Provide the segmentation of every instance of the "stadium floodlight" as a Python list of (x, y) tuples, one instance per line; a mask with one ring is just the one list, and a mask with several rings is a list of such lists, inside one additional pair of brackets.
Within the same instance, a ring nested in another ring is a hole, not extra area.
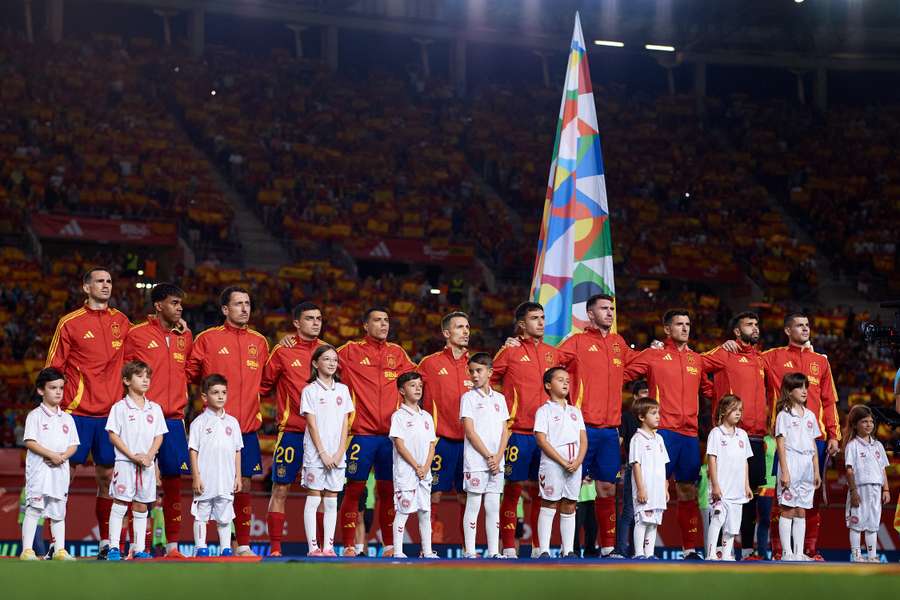
[(649, 44), (645, 44), (645, 49), (653, 51), (675, 52), (675, 48), (673, 46), (665, 45)]
[(430, 292), (432, 295), (439, 295), (441, 292), (441, 290), (437, 288), (432, 288), (431, 287)]
[(804, 0), (794, 0), (795, 3), (800, 4), (804, 2)]
[(624, 43), (619, 41), (605, 40), (601, 40), (597, 39), (599, 40), (594, 40), (594, 44), (600, 46), (615, 47), (620, 48), (624, 47)]
[(211, 93), (211, 96), (215, 96), (217, 92), (215, 91), (217, 90), (213, 90), (209, 93)]
[(144, 284), (141, 282), (137, 282), (135, 285), (135, 287), (139, 289), (143, 289), (144, 288)]
[(142, 276), (144, 275), (144, 271), (142, 270), (138, 270), (137, 272), (138, 276)]

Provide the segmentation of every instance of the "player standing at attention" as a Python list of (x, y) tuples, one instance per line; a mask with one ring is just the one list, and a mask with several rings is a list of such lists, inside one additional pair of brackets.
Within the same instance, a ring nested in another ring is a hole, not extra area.
[(510, 415), (512, 433), (509, 439), (505, 460), (505, 485), (501, 508), (501, 536), (504, 556), (516, 558), (516, 513), (523, 486), (528, 486), (531, 499), (532, 557), (540, 555), (537, 523), (541, 506), (537, 499), (536, 486), (540, 461), (540, 454), (533, 434), (534, 416), (546, 397), (543, 378), (547, 369), (569, 362), (571, 355), (543, 342), (545, 320), (543, 306), (534, 302), (525, 302), (516, 307), (515, 315), (518, 345), (507, 343), (494, 358), (492, 385), (501, 385)]
[(663, 320), (666, 339), (662, 348), (649, 348), (638, 354), (626, 368), (625, 379), (629, 381), (646, 375), (651, 397), (660, 404), (660, 435), (665, 442), (670, 461), (666, 467), (668, 477), (674, 475), (678, 497), (678, 520), (681, 532), (684, 560), (701, 560), (697, 550), (702, 541), (700, 514), (697, 498), (697, 487), (700, 471), (700, 449), (698, 435), (699, 394), (702, 374), (702, 357), (688, 347), (691, 325), (689, 313), (683, 308), (666, 311)]
[(431, 466), (433, 478), (432, 493), (432, 513), (434, 514), (444, 492), (455, 491), (459, 503), (464, 504), (466, 500), (463, 479), (463, 441), (465, 436), (459, 416), (461, 398), (472, 386), (467, 367), (470, 326), (468, 316), (462, 312), (452, 312), (442, 317), (441, 328), (446, 344), (444, 350), (424, 357), (416, 370), (422, 375), (424, 387), (423, 408), (432, 414), (438, 439), (435, 451), (434, 461)]
[(231, 524), (235, 517), (234, 506), (234, 494), (240, 492), (242, 484), (240, 472), (243, 441), (238, 420), (225, 412), (228, 382), (220, 374), (212, 374), (204, 378), (201, 387), (201, 395), (206, 409), (191, 422), (189, 446), (193, 477), (193, 499), (191, 513), (194, 517), (195, 556), (200, 557), (210, 556), (207, 546), (207, 523), (211, 519), (216, 522), (221, 556), (231, 556)]
[[(826, 356), (813, 351), (810, 342), (811, 331), (808, 316), (795, 312), (787, 315), (784, 320), (784, 331), (789, 341), (788, 345), (771, 349), (762, 354), (768, 365), (768, 382), (771, 395), (774, 399), (778, 398), (783, 379), (786, 374), (797, 372), (806, 375), (808, 382), (807, 409), (814, 413), (821, 436), (816, 441), (819, 468), (824, 470), (826, 453), (832, 457), (838, 453), (841, 434), (837, 410), (838, 396), (834, 383), (830, 364)], [(821, 492), (814, 495), (812, 507), (806, 511), (806, 538), (804, 544), (804, 554), (816, 560), (823, 560), (816, 550), (820, 520), (817, 506), (821, 501)], [(819, 477), (824, 476), (820, 470)]]
[(182, 318), (184, 291), (170, 283), (159, 283), (151, 290), (151, 300), (155, 313), (144, 322), (132, 327), (125, 339), (124, 358), (126, 362), (136, 360), (146, 363), (153, 374), (147, 396), (162, 407), (168, 430), (159, 451), (158, 462), (163, 492), (162, 504), (165, 521), (166, 555), (172, 558), (185, 558), (178, 550), (182, 518), (181, 498), (182, 492), (182, 475), (190, 474), (190, 462), (184, 416), (188, 398), (186, 366), (193, 344), (193, 335), (184, 326)]
[(635, 398), (632, 408), (633, 413), (640, 422), (640, 426), (631, 439), (628, 460), (632, 470), (632, 494), (634, 513), (634, 558), (649, 558), (654, 556), (657, 531), (669, 500), (668, 480), (666, 474), (669, 458), (663, 438), (657, 433), (660, 422), (660, 407), (656, 401), (648, 397)]
[(499, 525), (500, 497), (503, 491), (504, 473), (504, 456), (509, 435), (507, 425), (509, 415), (504, 396), (491, 388), (492, 360), (489, 354), (480, 351), (469, 358), (468, 369), (474, 388), (463, 395), (460, 402), (460, 418), (465, 432), (464, 455), (464, 475), (463, 486), (466, 496), (464, 523), (464, 557), (476, 558), (477, 519), (483, 500), (485, 509), (485, 531), (487, 543), (487, 558), (504, 558), (499, 552)]
[(110, 516), (110, 548), (106, 559), (112, 561), (122, 560), (119, 548), (122, 523), (130, 504), (132, 508), (133, 543), (133, 559), (151, 558), (145, 549), (148, 511), (157, 498), (156, 473), (155, 459), (167, 429), (161, 407), (146, 396), (153, 372), (145, 362), (132, 361), (125, 364), (122, 370), (122, 379), (126, 392), (125, 397), (112, 407), (106, 426), (111, 444), (115, 449), (115, 465), (109, 492), (114, 501)]
[(53, 368), (45, 368), (37, 375), (36, 389), (42, 403), (30, 412), (26, 419), (23, 440), (27, 450), (25, 477), (25, 513), (22, 525), (22, 550), (20, 558), (27, 561), (39, 560), (33, 549), (35, 534), (39, 521), (43, 518), (49, 519), (54, 548), (53, 560), (76, 560), (65, 550), (65, 519), (70, 480), (69, 458), (77, 451), (79, 444), (78, 434), (73, 418), (60, 408), (65, 384), (63, 373)]
[(115, 454), (104, 428), (111, 408), (121, 397), (121, 371), (123, 363), (123, 343), (131, 324), (124, 314), (109, 306), (112, 289), (112, 278), (107, 268), (95, 267), (87, 271), (82, 278), (83, 290), (87, 297), (81, 308), (65, 315), (59, 320), (47, 354), (46, 366), (60, 370), (66, 376), (62, 408), (73, 416), (81, 444), (70, 460), (72, 467), (86, 463), (89, 455), (94, 464), (97, 486), (95, 513), (99, 525), (100, 549), (97, 559), (105, 559), (109, 546), (109, 521), (112, 502), (109, 492)]
[(558, 508), (560, 514), (561, 557), (574, 559), (575, 512), (582, 481), (582, 464), (587, 451), (587, 436), (581, 411), (567, 402), (570, 382), (569, 374), (561, 367), (554, 367), (545, 372), (543, 380), (548, 399), (536, 412), (534, 420), (534, 433), (537, 444), (541, 451), (539, 477), (541, 507), (538, 525), (540, 545), (540, 558), (549, 558), (549, 548), (553, 521)]
[[(308, 556), (334, 557), (334, 536), (337, 519), (337, 496), (344, 489), (349, 422), (349, 415), (354, 411), (348, 387), (337, 380), (338, 358), (336, 350), (331, 345), (321, 345), (312, 353), (309, 383), (302, 391), (300, 409), (306, 420), (307, 433), (304, 438), (302, 481), (307, 493), (304, 511), (304, 525), (309, 548)], [(320, 502), (324, 502), (324, 526), (323, 545), (318, 545), (316, 538), (316, 514)]]
[(779, 522), (779, 534), (783, 550), (782, 561), (796, 561), (813, 560), (803, 553), (806, 524), (805, 511), (813, 506), (814, 491), (821, 485), (816, 439), (821, 435), (816, 417), (806, 406), (808, 395), (808, 379), (803, 373), (788, 373), (783, 379), (777, 409), (775, 432), (779, 465), (778, 472), (778, 484), (776, 492), (781, 511)]
[(411, 372), (402, 375), (396, 380), (402, 402), (391, 418), (390, 437), (394, 447), (392, 456), (395, 515), (393, 526), (394, 558), (406, 558), (403, 549), (405, 525), (410, 514), (417, 513), (423, 558), (439, 558), (432, 550), (431, 539), (431, 465), (437, 440), (431, 415), (419, 407), (423, 389), (421, 374)]
[(260, 396), (266, 396), (274, 392), (276, 396), (276, 415), (279, 431), (273, 456), (271, 497), (268, 505), (267, 524), (272, 556), (281, 556), (281, 548), (285, 519), (285, 504), (291, 484), (295, 482), (304, 460), (304, 436), (306, 421), (300, 410), (300, 396), (310, 377), (311, 356), (315, 350), (325, 344), (319, 338), (322, 330), (323, 320), (321, 309), (311, 302), (301, 302), (292, 311), (293, 323), (296, 333), (290, 346), (275, 344), (263, 369)]
[(263, 367), (268, 355), (268, 343), (265, 337), (248, 326), (251, 313), (251, 297), (244, 288), (229, 286), (222, 291), (219, 301), (225, 321), (221, 326), (209, 328), (197, 336), (187, 367), (187, 372), (190, 380), (197, 383), (213, 373), (221, 374), (229, 383), (229, 400), (225, 410), (237, 419), (240, 425), (243, 441), (241, 472), (242, 478), (241, 491), (235, 493), (234, 506), (236, 514), (235, 530), (238, 546), (236, 556), (254, 556), (249, 546), (252, 515), (250, 491), (252, 476), (262, 474), (261, 454), (257, 432), (262, 422), (259, 393)]
[[(706, 543), (706, 560), (717, 560), (718, 533), (722, 532), (723, 545), (721, 561), (735, 561), (733, 549), (734, 539), (741, 531), (742, 506), (754, 496), (749, 479), (748, 459), (753, 455), (748, 434), (738, 426), (742, 417), (742, 400), (734, 395), (724, 395), (717, 404), (717, 426), (710, 432), (707, 443), (709, 487), (710, 522)], [(747, 545), (752, 547), (752, 541), (748, 540)]]
[[(344, 551), (343, 556), (356, 556), (355, 535), (359, 511), (359, 501), (365, 487), (369, 472), (374, 466), (376, 481), (376, 509), (383, 539), (388, 541), (393, 515), (392, 458), (393, 446), (389, 436), (391, 417), (400, 402), (396, 383), (401, 375), (414, 370), (415, 366), (401, 346), (386, 341), (391, 327), (387, 308), (374, 307), (367, 310), (363, 317), (363, 327), (366, 333), (362, 340), (348, 342), (338, 349), (340, 376), (351, 392), (355, 413), (351, 423), (352, 438), (348, 450), (346, 471), (348, 480), (340, 510)], [(385, 545), (383, 555), (393, 555), (393, 546)]]
[(890, 493), (886, 471), (889, 462), (882, 444), (873, 437), (875, 426), (872, 410), (864, 405), (856, 405), (850, 411), (848, 418), (848, 437), (844, 450), (845, 462), (848, 485), (848, 493), (845, 512), (847, 526), (849, 530), (851, 550), (851, 562), (863, 562), (860, 547), (860, 536), (864, 534), (868, 562), (880, 562), (877, 552), (877, 536), (881, 522), (882, 506), (890, 501)]

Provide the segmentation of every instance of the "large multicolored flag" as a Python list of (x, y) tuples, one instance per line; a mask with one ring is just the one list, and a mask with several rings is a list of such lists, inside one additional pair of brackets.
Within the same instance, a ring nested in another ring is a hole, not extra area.
[(530, 297), (545, 307), (545, 342), (554, 344), (572, 332), (583, 329), (588, 323), (585, 304), (588, 298), (597, 293), (614, 294), (613, 260), (607, 199), (599, 133), (585, 45), (579, 17), (576, 12), (575, 24), (550, 171)]

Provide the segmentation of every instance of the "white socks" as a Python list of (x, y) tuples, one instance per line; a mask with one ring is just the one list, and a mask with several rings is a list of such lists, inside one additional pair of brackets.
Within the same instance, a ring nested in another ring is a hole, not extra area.
[(856, 531), (850, 528), (849, 533), (850, 548), (852, 552), (859, 552), (861, 544), (861, 539), (862, 532)]
[(132, 544), (134, 554), (145, 551), (146, 543), (146, 538), (148, 519), (148, 511), (140, 512), (133, 510), (132, 513), (133, 537)]
[(194, 539), (196, 548), (206, 548), (207, 546), (206, 535), (207, 523), (195, 519), (193, 526)]
[(795, 517), (793, 520), (792, 530), (793, 542), (793, 553), (795, 557), (799, 557), (803, 556), (806, 525), (806, 518)]
[(636, 558), (645, 556), (644, 552), (645, 538), (647, 530), (647, 524), (639, 520), (635, 520), (634, 524), (633, 533), (634, 556)]
[(323, 532), (323, 550), (332, 550), (333, 548), (335, 531), (337, 519), (337, 512), (338, 508), (337, 497), (325, 497), (323, 500), (324, 505)]
[[(217, 522), (217, 531), (220, 547), (219, 552), (220, 556), (224, 549), (231, 549), (231, 522), (227, 522), (221, 523)], [(205, 534), (205, 523), (204, 525), (204, 536)]]
[[(468, 557), (476, 554), (476, 548), (477, 520), (481, 507), (483, 494), (469, 492), (467, 495), (463, 519), (464, 553)], [(487, 513), (485, 519), (487, 529), (488, 523)], [(487, 554), (490, 556), (490, 549)]]
[(25, 516), (22, 525), (22, 550), (23, 552), (28, 549), (33, 549), (33, 544), (38, 524), (42, 511), (31, 507), (26, 507)]
[(734, 544), (735, 534), (724, 533), (723, 536), (723, 541), (722, 560), (734, 560), (734, 556), (733, 554), (734, 548)]
[(707, 531), (706, 548), (706, 556), (707, 560), (717, 560), (717, 553), (718, 539), (725, 520), (723, 511), (719, 508), (713, 508), (710, 513), (709, 524)]
[(424, 557), (429, 557), (432, 553), (432, 538), (431, 511), (418, 511), (418, 519), (420, 535), (421, 550)]
[(113, 503), (110, 514), (109, 520), (110, 548), (118, 550), (120, 546), (122, 525), (128, 508), (125, 504)]
[(304, 511), (304, 528), (308, 543), (308, 552), (312, 552), (318, 550), (316, 520), (316, 516), (321, 500), (321, 496), (308, 495), (305, 502)]
[(540, 544), (540, 553), (549, 553), (549, 546), (553, 522), (556, 512), (556, 508), (541, 507), (538, 520), (538, 536)]
[(398, 512), (396, 512), (393, 524), (393, 540), (394, 556), (404, 556), (403, 551), (404, 532), (406, 523), (409, 515)]
[(867, 554), (868, 558), (872, 559), (872, 558), (877, 556), (877, 531), (866, 531), (864, 535), (865, 535), (865, 539)]
[[(563, 558), (573, 552), (574, 540), (576, 525), (576, 516), (574, 512), (571, 513), (561, 513), (560, 518), (561, 551)], [(541, 536), (541, 540), (545, 539)]]
[(657, 536), (657, 524), (646, 524), (646, 535), (644, 539), (644, 556), (648, 558), (654, 557), (655, 553), (655, 547)]
[(65, 520), (60, 520), (58, 521), (51, 521), (51, 530), (54, 546), (54, 551), (65, 550)]
[(780, 516), (778, 522), (779, 538), (782, 546), (783, 556), (788, 555), (793, 553), (791, 542), (791, 538), (793, 525), (793, 519), (788, 517)]
[(499, 493), (487, 493), (484, 498), (485, 520), (485, 527), (487, 546), (487, 553), (488, 557), (493, 557), (499, 553), (499, 545), (500, 525), (499, 521), (500, 515), (500, 506), (501, 502)]

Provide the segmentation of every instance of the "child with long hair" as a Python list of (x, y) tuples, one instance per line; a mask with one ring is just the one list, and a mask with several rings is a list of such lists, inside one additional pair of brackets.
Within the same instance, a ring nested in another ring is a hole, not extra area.
[(886, 469), (888, 462), (884, 447), (873, 436), (875, 425), (872, 412), (865, 404), (852, 407), (848, 415), (848, 435), (844, 450), (846, 473), (848, 484), (848, 493), (845, 514), (847, 526), (849, 530), (851, 549), (851, 562), (863, 562), (860, 536), (865, 535), (867, 562), (880, 562), (877, 553), (877, 535), (881, 520), (882, 505), (890, 501), (890, 497)]

